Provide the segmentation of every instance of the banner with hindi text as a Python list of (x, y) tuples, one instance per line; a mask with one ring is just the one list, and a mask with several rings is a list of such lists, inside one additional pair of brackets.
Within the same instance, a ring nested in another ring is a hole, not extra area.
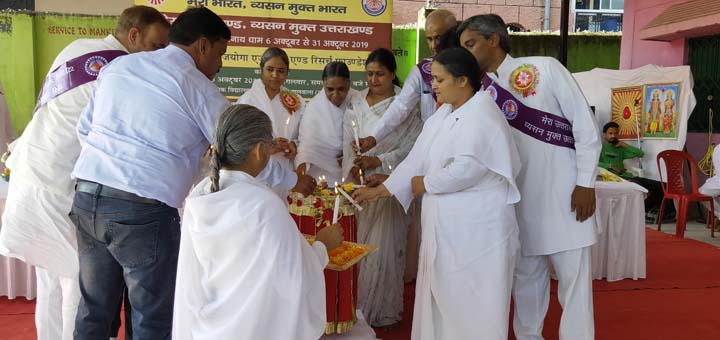
[(251, 87), (253, 80), (260, 77), (259, 62), (264, 50), (269, 47), (279, 47), (284, 49), (290, 57), (290, 72), (285, 86), (308, 99), (312, 97), (322, 88), (321, 71), (329, 61), (344, 61), (350, 69), (353, 87), (360, 89), (367, 87), (364, 72), (364, 63), (369, 52), (378, 47), (390, 48), (392, 32), (392, 0), (279, 0), (269, 1), (247, 0), (135, 0), (135, 4), (152, 6), (163, 12), (171, 22), (189, 6), (205, 6), (222, 17), (233, 33), (223, 60), (223, 67), (216, 77), (215, 82), (226, 97), (234, 100)]

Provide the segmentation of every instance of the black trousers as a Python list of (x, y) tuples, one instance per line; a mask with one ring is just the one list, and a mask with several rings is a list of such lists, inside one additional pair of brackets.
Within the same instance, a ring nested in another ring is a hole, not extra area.
[[(648, 194), (645, 200), (645, 212), (647, 212), (654, 208), (658, 209), (662, 201), (664, 194), (662, 189), (661, 182), (653, 180), (647, 178), (637, 177), (626, 179), (629, 181), (637, 184), (647, 189), (648, 190)], [(666, 204), (665, 209), (665, 215), (669, 214), (673, 214), (675, 210), (674, 204)]]

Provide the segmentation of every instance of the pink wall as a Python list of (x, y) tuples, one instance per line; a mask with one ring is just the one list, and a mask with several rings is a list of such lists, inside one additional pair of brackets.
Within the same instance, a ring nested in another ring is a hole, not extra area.
[(684, 65), (686, 60), (687, 50), (685, 39), (676, 40), (671, 42), (645, 41), (638, 38), (641, 29), (664, 10), (673, 4), (687, 2), (687, 0), (634, 0), (636, 1), (625, 1), (624, 11), (620, 66), (621, 69), (633, 69), (648, 64), (654, 64), (662, 66), (673, 66)]

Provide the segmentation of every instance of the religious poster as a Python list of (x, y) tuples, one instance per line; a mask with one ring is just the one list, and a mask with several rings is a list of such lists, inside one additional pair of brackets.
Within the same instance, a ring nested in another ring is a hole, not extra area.
[(367, 87), (364, 72), (364, 63), (369, 52), (379, 47), (391, 48), (392, 22), (392, 0), (360, 0), (350, 1), (316, 0), (265, 0), (135, 0), (135, 4), (155, 7), (164, 14), (171, 22), (189, 6), (205, 6), (222, 17), (231, 30), (232, 36), (223, 60), (223, 67), (216, 77), (215, 82), (225, 96), (232, 100), (236, 99), (251, 87), (253, 80), (259, 78), (260, 73), (259, 64), (263, 51), (269, 47), (280, 47), (286, 51), (290, 59), (289, 76), (285, 86), (307, 99), (311, 98), (322, 88), (321, 71), (329, 61), (341, 61), (347, 64), (351, 72), (351, 85), (359, 89)]
[(643, 138), (658, 139), (676, 139), (678, 136), (678, 122), (677, 124), (678, 116), (677, 109), (678, 105), (679, 83), (667, 83), (663, 84), (651, 84), (645, 85), (644, 96), (643, 119), (643, 126), (641, 127), (643, 131)]
[(643, 86), (635, 86), (633, 87), (615, 88), (611, 89), (611, 120), (619, 125), (618, 138), (622, 140), (626, 140), (631, 139), (636, 140), (638, 137), (638, 132), (642, 124), (643, 100)]

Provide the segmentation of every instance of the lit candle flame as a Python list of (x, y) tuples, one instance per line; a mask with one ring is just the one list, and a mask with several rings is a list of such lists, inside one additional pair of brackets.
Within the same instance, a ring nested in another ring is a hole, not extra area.
[(286, 121), (286, 125), (289, 125), (291, 118), (292, 117), (288, 117)]
[(353, 127), (357, 126), (356, 125), (355, 121), (353, 121), (355, 120), (351, 121)]

